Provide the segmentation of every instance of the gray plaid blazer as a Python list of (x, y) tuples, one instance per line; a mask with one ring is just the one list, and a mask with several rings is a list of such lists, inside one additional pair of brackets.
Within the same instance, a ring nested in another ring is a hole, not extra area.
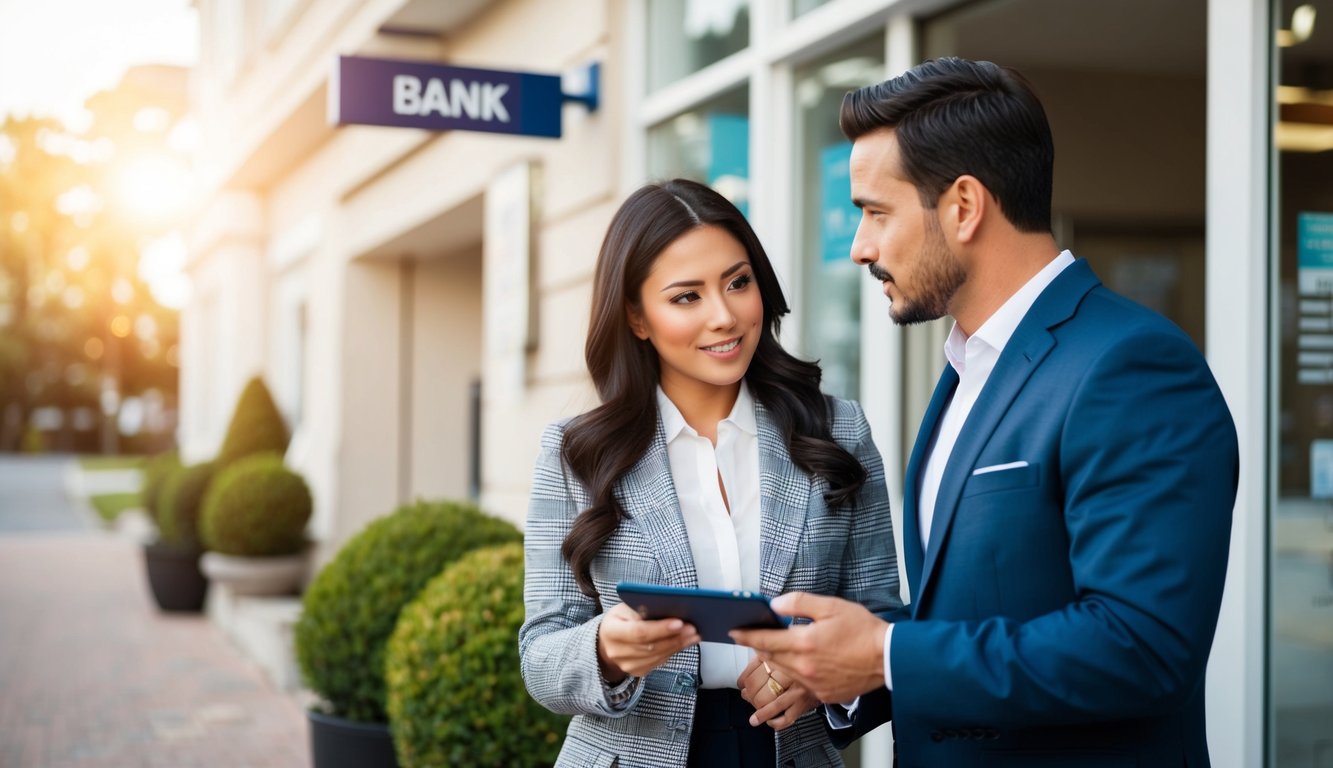
[[(674, 489), (661, 420), (648, 451), (620, 482), (618, 492), (628, 516), (592, 563), (591, 573), (599, 599), (582, 594), (559, 550), (578, 513), (592, 505), (587, 489), (568, 472), (560, 457), (565, 421), (546, 428), (535, 469), (525, 536), (525, 621), (518, 633), (522, 675), (533, 699), (555, 712), (574, 715), (556, 766), (660, 767), (686, 764), (699, 679), (699, 648), (684, 649), (641, 680), (627, 706), (614, 710), (607, 702), (595, 650), (602, 611), (620, 602), (614, 587), (621, 580), (695, 587), (697, 579), (686, 531)], [(825, 480), (814, 481), (792, 463), (777, 427), (761, 405), (756, 403), (761, 481), (761, 586), (770, 597), (793, 590), (840, 596), (880, 613), (900, 605), (896, 554), (882, 462), (859, 404), (834, 398), (832, 437), (862, 463), (869, 474), (853, 508), (832, 512), (824, 503)], [(777, 735), (777, 766), (826, 766), (843, 764), (826, 734), (821, 708), (817, 708)]]

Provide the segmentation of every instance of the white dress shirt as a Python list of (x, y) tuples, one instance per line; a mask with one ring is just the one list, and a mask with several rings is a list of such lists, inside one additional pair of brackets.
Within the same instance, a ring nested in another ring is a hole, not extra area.
[[(1065, 249), (1018, 290), (968, 338), (955, 323), (944, 347), (946, 358), (959, 376), (959, 381), (951, 399), (945, 406), (922, 473), (917, 513), (923, 551), (929, 549), (930, 534), (940, 482), (958, 437), (1007, 342), (1042, 292), (1062, 271), (1074, 262), (1072, 254)], [(884, 671), (886, 687), (892, 691), (890, 652), (893, 625), (889, 625), (884, 638)]]
[[(689, 426), (676, 406), (658, 386), (657, 399), (664, 430), (672, 479), (688, 535), (699, 587), (708, 589), (760, 591), (760, 482), (758, 440), (754, 401), (743, 381), (731, 413), (717, 425), (717, 446)], [(736, 681), (754, 653), (748, 648), (724, 643), (702, 642), (700, 646), (701, 688), (737, 688)], [(719, 475), (727, 493), (725, 504), (719, 485)]]

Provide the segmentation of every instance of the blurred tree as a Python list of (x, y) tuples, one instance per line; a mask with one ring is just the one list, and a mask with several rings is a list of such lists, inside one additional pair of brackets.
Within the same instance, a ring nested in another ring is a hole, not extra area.
[[(173, 67), (131, 68), (116, 88), (88, 99), (89, 127), (77, 133), (50, 119), (9, 117), (0, 124), (0, 450), (16, 450), (25, 431), (34, 426), (50, 430), (51, 424), (34, 424), (33, 415), (39, 408), (62, 414), (57, 431), (46, 442), (57, 448), (116, 452), (119, 442), (117, 425), (125, 399), (147, 393), (170, 412), (177, 400), (177, 312), (158, 303), (138, 269), (143, 248), (179, 222), (184, 191), (178, 187), (186, 172), (181, 153), (171, 147), (168, 136), (185, 109), (185, 70)], [(162, 169), (177, 169), (174, 179)]]

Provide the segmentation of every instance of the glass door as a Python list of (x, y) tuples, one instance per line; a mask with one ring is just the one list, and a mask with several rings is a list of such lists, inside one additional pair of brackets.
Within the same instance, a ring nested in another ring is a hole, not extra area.
[(1333, 0), (1306, 2), (1275, 2), (1276, 71), (1274, 120), (1276, 214), (1274, 220), (1276, 314), (1272, 337), (1274, 385), (1278, 394), (1273, 421), (1273, 494), (1270, 519), (1268, 685), (1269, 761), (1279, 768), (1328, 768), (1333, 766)]

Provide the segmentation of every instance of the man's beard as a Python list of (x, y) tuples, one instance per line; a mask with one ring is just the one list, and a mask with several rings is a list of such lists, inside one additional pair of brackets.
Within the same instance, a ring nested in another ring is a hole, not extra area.
[(926, 211), (927, 240), (917, 261), (917, 269), (913, 281), (917, 288), (915, 296), (908, 296), (904, 291), (902, 298), (891, 303), (890, 317), (897, 324), (902, 326), (931, 321), (947, 315), (949, 303), (965, 281), (967, 276), (961, 264), (948, 247), (938, 223), (931, 211)]

